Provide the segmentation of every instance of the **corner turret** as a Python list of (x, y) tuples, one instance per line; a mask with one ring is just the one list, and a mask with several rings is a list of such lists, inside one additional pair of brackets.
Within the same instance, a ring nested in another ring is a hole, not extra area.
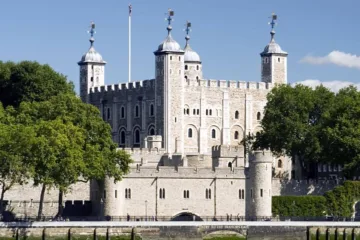
[(88, 95), (90, 91), (90, 88), (95, 87), (104, 86), (104, 78), (105, 66), (106, 62), (103, 59), (100, 53), (95, 50), (94, 46), (95, 38), (94, 40), (95, 28), (95, 23), (91, 22), (91, 27), (89, 31), (90, 35), (90, 47), (88, 51), (84, 54), (78, 64), (80, 68), (80, 96), (83, 102), (88, 102)]
[(270, 22), (271, 26), (271, 40), (269, 44), (264, 48), (263, 52), (260, 53), (261, 59), (261, 81), (264, 82), (278, 84), (287, 84), (287, 59), (288, 53), (282, 50), (279, 44), (276, 43), (274, 38), (275, 32), (274, 28), (276, 24), (277, 16), (278, 15), (272, 14), (272, 21)]

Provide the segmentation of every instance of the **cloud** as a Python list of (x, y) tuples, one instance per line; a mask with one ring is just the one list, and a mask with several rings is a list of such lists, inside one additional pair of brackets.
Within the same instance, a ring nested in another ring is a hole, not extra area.
[(354, 55), (349, 53), (345, 53), (340, 51), (332, 51), (327, 55), (322, 57), (316, 56), (307, 56), (300, 60), (300, 62), (305, 63), (307, 63), (317, 65), (330, 64), (334, 64), (342, 67), (355, 68), (360, 69), (360, 56)]
[(345, 81), (340, 81), (336, 80), (332, 81), (326, 81), (322, 82), (319, 80), (312, 79), (308, 79), (306, 80), (297, 82), (292, 84), (292, 86), (299, 84), (305, 85), (314, 88), (322, 84), (323, 86), (328, 88), (332, 91), (334, 92), (338, 92), (341, 89), (348, 86), (353, 85), (359, 89), (360, 89), (360, 83), (357, 83)]

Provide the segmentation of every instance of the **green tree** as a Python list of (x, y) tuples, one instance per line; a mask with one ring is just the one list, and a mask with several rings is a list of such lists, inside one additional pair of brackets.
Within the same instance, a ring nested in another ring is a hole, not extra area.
[(326, 125), (324, 128), (324, 150), (323, 154), (325, 154), (328, 162), (331, 162), (337, 164), (344, 164), (343, 172), (349, 177), (350, 177), (357, 173), (360, 168), (360, 120), (359, 122), (360, 114), (360, 92), (353, 86), (351, 86), (340, 90), (337, 94), (331, 110), (326, 120)]
[(48, 65), (42, 65), (36, 62), (26, 61), (17, 63), (11, 62), (0, 62), (0, 100), (3, 104), (4, 107), (11, 106), (18, 107), (22, 101), (43, 101), (60, 94), (66, 93), (75, 94), (73, 84), (67, 81), (67, 78), (63, 75), (56, 72)]
[(324, 120), (333, 106), (335, 95), (329, 90), (322, 86), (316, 87), (314, 90), (309, 87), (298, 85), (294, 87), (287, 85), (281, 85), (272, 89), (267, 98), (268, 101), (265, 110), (264, 117), (261, 122), (262, 130), (255, 136), (249, 136), (246, 140), (251, 142), (253, 149), (269, 149), (277, 155), (298, 156), (302, 162), (305, 170), (309, 164), (322, 160), (323, 146), (322, 140), (323, 136), (322, 130), (324, 126)]
[[(69, 189), (70, 185), (79, 182), (87, 182), (92, 179), (101, 180), (108, 176), (114, 178), (114, 181), (119, 181), (129, 170), (129, 165), (131, 161), (130, 155), (121, 150), (117, 151), (117, 145), (112, 141), (111, 128), (107, 123), (103, 121), (97, 108), (91, 105), (82, 102), (79, 98), (69, 95), (59, 95), (43, 102), (25, 102), (21, 104), (15, 117), (20, 123), (29, 125), (42, 126), (39, 141), (37, 146), (35, 159), (40, 163), (35, 169), (35, 175), (41, 180), (35, 179), (35, 184), (42, 184), (44, 192), (47, 186), (54, 186), (59, 187), (61, 191), (60, 196)], [(63, 133), (66, 137), (71, 138), (72, 134), (63, 131), (70, 125), (78, 128), (79, 140), (75, 142), (68, 140), (73, 146), (76, 145), (76, 153), (81, 147), (81, 153), (76, 154), (76, 159), (69, 161), (60, 159), (63, 155), (59, 155), (57, 148), (61, 147), (47, 142), (49, 139), (58, 138), (55, 134)], [(49, 131), (43, 125), (56, 122), (58, 128), (53, 127), (54, 131)], [(53, 173), (48, 174), (49, 168), (60, 173), (64, 177), (60, 178)], [(69, 174), (63, 175), (62, 167), (66, 167)], [(54, 168), (54, 165), (63, 166), (59, 168)], [(48, 176), (48, 180), (44, 178)]]

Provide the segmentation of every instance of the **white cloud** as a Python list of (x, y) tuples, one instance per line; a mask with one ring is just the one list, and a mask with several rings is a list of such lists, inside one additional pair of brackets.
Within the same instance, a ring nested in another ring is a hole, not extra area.
[(301, 61), (299, 62), (312, 64), (316, 65), (329, 64), (333, 64), (344, 67), (360, 69), (360, 56), (354, 55), (349, 53), (345, 53), (340, 51), (332, 51), (327, 55), (322, 57), (316, 56), (307, 56), (300, 60)]
[(312, 79), (308, 79), (306, 80), (297, 82), (292, 84), (292, 86), (299, 84), (305, 85), (314, 88), (322, 84), (323, 86), (328, 88), (332, 91), (334, 92), (338, 92), (341, 89), (348, 86), (353, 85), (357, 87), (360, 91), (360, 83), (357, 83), (345, 81), (340, 81), (336, 80), (332, 81), (326, 81), (322, 82), (319, 80)]

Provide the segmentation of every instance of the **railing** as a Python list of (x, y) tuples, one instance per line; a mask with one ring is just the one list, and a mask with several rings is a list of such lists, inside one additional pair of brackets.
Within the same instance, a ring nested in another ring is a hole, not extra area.
[(36, 217), (30, 217), (26, 216), (24, 217), (6, 218), (0, 219), (0, 221), (7, 222), (22, 222), (45, 221), (123, 221), (121, 222), (130, 221), (141, 221), (139, 222), (148, 221), (227, 221), (231, 222), (252, 221), (360, 221), (360, 217), (350, 218), (352, 217), (335, 217), (331, 216), (309, 217), (258, 217), (232, 216), (203, 216), (201, 217), (193, 215), (175, 216), (163, 216), (159, 217), (151, 216), (107, 216), (103, 217), (91, 216), (69, 216), (59, 217), (47, 216), (43, 216), (39, 219)]

